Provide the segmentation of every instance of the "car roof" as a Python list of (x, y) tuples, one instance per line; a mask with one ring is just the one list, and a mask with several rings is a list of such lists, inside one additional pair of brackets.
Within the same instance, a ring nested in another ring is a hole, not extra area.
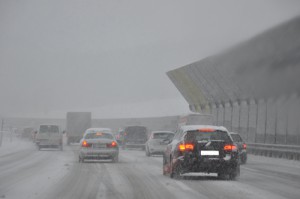
[(90, 128), (85, 131), (87, 133), (89, 131), (110, 131), (112, 134), (112, 130), (109, 128)]
[(186, 125), (184, 126), (179, 127), (184, 131), (184, 132), (194, 130), (203, 129), (207, 128), (217, 130), (223, 131), (227, 131), (228, 133), (228, 131), (225, 127), (221, 126), (205, 125)]
[(170, 131), (165, 131), (161, 130), (163, 131), (153, 131), (150, 133), (173, 133), (174, 135), (174, 132)]

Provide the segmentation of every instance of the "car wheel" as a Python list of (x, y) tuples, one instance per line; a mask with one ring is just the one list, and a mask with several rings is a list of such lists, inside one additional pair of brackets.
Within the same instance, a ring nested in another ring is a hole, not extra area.
[(236, 167), (229, 172), (229, 180), (236, 180), (236, 179), (240, 174), (240, 167), (239, 163)]
[(244, 154), (241, 158), (241, 164), (246, 164), (247, 160), (247, 156), (245, 155)]
[(117, 155), (113, 157), (112, 160), (113, 163), (117, 163), (119, 160), (118, 155)]
[(147, 157), (151, 156), (150, 155), (148, 147), (147, 146), (145, 152)]
[(180, 164), (173, 164), (172, 158), (171, 157), (170, 164), (171, 165), (170, 168), (171, 172), (170, 173), (170, 177), (176, 179), (181, 179), (181, 173), (182, 169)]
[(167, 163), (165, 156), (164, 154), (163, 156), (163, 165), (162, 163), (163, 168), (162, 166), (163, 171), (163, 175), (167, 175), (167, 172), (165, 171), (165, 167)]

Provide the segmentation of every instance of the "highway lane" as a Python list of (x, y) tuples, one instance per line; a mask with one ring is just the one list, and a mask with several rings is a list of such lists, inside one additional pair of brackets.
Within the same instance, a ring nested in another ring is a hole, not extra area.
[(130, 150), (120, 150), (120, 163), (111, 163), (107, 161), (92, 161), (85, 163), (79, 163), (77, 154), (78, 146), (66, 146), (64, 151), (50, 150), (37, 151), (32, 143), (20, 151), (0, 156), (0, 197), (11, 198), (43, 198), (47, 199), (60, 198), (64, 199), (85, 198), (181, 198), (242, 198), (300, 198), (300, 162), (254, 156), (249, 155), (249, 162), (241, 167), (241, 177), (236, 181), (232, 181), (220, 180), (214, 177), (198, 177), (181, 180), (174, 180), (162, 175), (162, 156), (146, 157), (144, 151)]

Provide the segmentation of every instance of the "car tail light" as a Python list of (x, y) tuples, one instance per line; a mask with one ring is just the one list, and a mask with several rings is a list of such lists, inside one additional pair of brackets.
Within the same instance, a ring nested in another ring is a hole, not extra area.
[(225, 145), (224, 147), (224, 151), (229, 151), (227, 152), (232, 151), (236, 151), (237, 149), (238, 148), (234, 145)]
[(186, 143), (188, 144), (179, 144), (179, 151), (183, 152), (184, 151), (193, 151), (194, 149), (194, 144)]
[(211, 128), (202, 128), (197, 130), (200, 132), (214, 132), (215, 130)]
[(85, 139), (82, 143), (82, 147), (89, 147), (92, 146), (88, 143), (87, 142)]
[(114, 141), (110, 142), (112, 143), (107, 144), (107, 147), (112, 148), (117, 147), (117, 143)]
[(247, 147), (247, 145), (245, 144), (243, 144), (243, 149), (246, 149)]

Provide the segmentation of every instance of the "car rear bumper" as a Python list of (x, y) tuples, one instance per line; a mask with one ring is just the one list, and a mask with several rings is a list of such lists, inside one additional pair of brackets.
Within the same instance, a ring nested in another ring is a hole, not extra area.
[(119, 151), (117, 150), (80, 150), (79, 155), (80, 158), (89, 159), (106, 159), (114, 157), (118, 155), (119, 153)]
[(211, 157), (193, 158), (185, 158), (181, 156), (175, 160), (175, 164), (180, 164), (180, 165), (182, 169), (182, 173), (197, 172), (212, 173), (216, 173), (225, 172), (231, 169), (234, 169), (239, 163), (238, 164), (238, 159), (235, 157), (215, 158)]

